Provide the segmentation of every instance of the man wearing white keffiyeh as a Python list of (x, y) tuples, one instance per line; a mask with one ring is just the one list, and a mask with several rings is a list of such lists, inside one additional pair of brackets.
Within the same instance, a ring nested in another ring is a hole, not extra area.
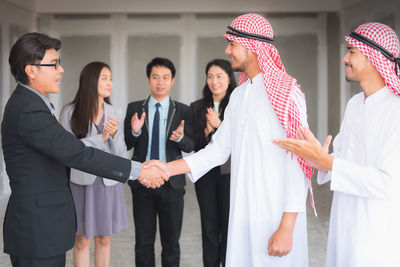
[(271, 140), (275, 138), (293, 137), (300, 125), (307, 126), (307, 116), (304, 96), (293, 78), (286, 73), (277, 51), (271, 43), (273, 39), (272, 27), (266, 19), (256, 14), (246, 14), (235, 19), (229, 27), (225, 37), (229, 42), (225, 52), (230, 57), (233, 68), (244, 72), (241, 85), (233, 91), (222, 122), (209, 144), (202, 150), (181, 160), (167, 163), (167, 167), (171, 175), (190, 171), (189, 177), (194, 182), (212, 168), (222, 164), (231, 156), (231, 190), (226, 267), (293, 267), (308, 267), (306, 213), (306, 204), (308, 180), (312, 173), (311, 168), (301, 159), (274, 146)]
[(318, 183), (331, 182), (330, 188), (334, 193), (330, 219), (326, 266), (331, 267), (345, 266), (350, 267), (373, 267), (378, 266), (391, 267), (400, 266), (399, 242), (400, 238), (400, 191), (400, 77), (399, 40), (395, 32), (389, 27), (380, 23), (368, 23), (360, 26), (346, 37), (348, 52), (343, 59), (347, 81), (359, 82), (364, 91), (349, 99), (339, 134), (335, 137), (333, 154), (328, 154), (330, 136), (322, 147), (309, 130), (301, 128), (298, 134), (298, 139), (274, 140), (279, 146), (306, 159), (308, 163), (319, 169)]

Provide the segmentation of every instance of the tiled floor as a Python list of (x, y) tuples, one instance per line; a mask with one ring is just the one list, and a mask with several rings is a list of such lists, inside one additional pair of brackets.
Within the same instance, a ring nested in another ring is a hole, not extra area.
[[(184, 217), (181, 241), (181, 267), (202, 267), (201, 244), (201, 235), (199, 211), (193, 184), (189, 182), (186, 188)], [(315, 188), (314, 190), (316, 194), (318, 213), (319, 217), (315, 218), (310, 208), (308, 211), (308, 227), (309, 257), (310, 267), (320, 267), (324, 265), (329, 213), (331, 195), (327, 186)], [(134, 236), (132, 216), (132, 207), (131, 194), (127, 185), (125, 189), (125, 194), (129, 211), (130, 224), (130, 228), (113, 236), (112, 238), (111, 267), (117, 267), (134, 266)], [(0, 267), (6, 267), (11, 266), (8, 255), (0, 252)], [(0, 220), (3, 221), (5, 208), (8, 199), (3, 197), (0, 201)], [(157, 236), (156, 247), (156, 266), (161, 266), (160, 259), (160, 243)], [(67, 266), (73, 266), (71, 250), (67, 254)], [(2, 234), (0, 240), (1, 252), (3, 249)], [(95, 266), (92, 261), (91, 266)]]

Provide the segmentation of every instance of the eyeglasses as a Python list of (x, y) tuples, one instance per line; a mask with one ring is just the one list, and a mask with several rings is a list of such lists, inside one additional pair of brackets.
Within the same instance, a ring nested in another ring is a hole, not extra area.
[(52, 64), (31, 64), (29, 65), (38, 66), (45, 66), (54, 67), (56, 70), (59, 69), (59, 68), (61, 64), (61, 60), (59, 59), (57, 59), (56, 63)]

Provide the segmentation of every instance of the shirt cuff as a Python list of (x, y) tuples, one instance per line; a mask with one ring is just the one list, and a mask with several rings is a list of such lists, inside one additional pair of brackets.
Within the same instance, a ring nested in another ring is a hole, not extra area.
[(318, 171), (317, 179), (317, 183), (320, 185), (324, 184), (330, 181), (332, 176), (332, 171), (325, 172), (321, 171)]
[(345, 187), (349, 184), (346, 184), (346, 179), (342, 179), (342, 177), (346, 177), (345, 171), (343, 170), (347, 170), (352, 166), (346, 166), (346, 161), (336, 157), (335, 158), (333, 162), (331, 174), (331, 182), (330, 187), (331, 191), (340, 190), (341, 187)]
[(197, 153), (190, 155), (184, 158), (183, 158), (191, 171), (188, 173), (187, 174), (190, 180), (194, 183), (204, 174), (199, 173), (193, 170), (195, 165), (194, 165), (193, 161), (197, 161), (194, 159), (192, 159), (192, 156), (196, 154)]
[(141, 172), (142, 168), (142, 164), (139, 162), (135, 161), (131, 161), (131, 169), (129, 177), (128, 181), (129, 180), (137, 180)]
[(184, 135), (183, 133), (182, 136), (178, 139), (173, 141), (176, 142), (177, 142), (177, 143), (181, 141), (183, 139)]
[(133, 129), (131, 132), (134, 137), (139, 137), (140, 136), (142, 132), (141, 130), (141, 128), (137, 134), (136, 135), (133, 131)]
[(304, 202), (304, 205), (289, 205), (284, 207), (283, 212), (293, 213), (295, 212), (299, 213), (303, 213), (306, 212), (306, 205)]

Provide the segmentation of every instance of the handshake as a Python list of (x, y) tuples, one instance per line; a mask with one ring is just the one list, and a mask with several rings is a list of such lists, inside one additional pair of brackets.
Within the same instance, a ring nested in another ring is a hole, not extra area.
[(167, 167), (167, 165), (165, 162), (158, 160), (152, 160), (142, 163), (142, 170), (139, 176), (138, 181), (144, 186), (148, 188), (152, 188), (154, 189), (159, 187), (163, 185), (165, 181), (168, 181), (171, 174)]

